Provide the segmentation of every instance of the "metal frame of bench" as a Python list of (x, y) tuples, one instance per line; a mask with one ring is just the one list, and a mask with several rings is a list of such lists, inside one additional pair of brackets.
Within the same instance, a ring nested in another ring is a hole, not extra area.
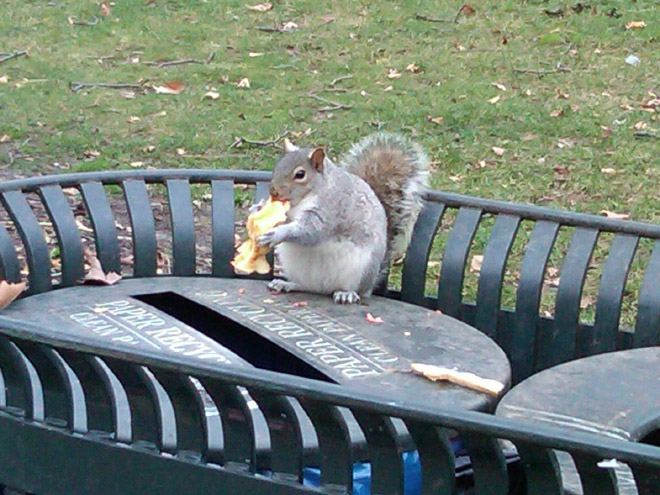
[[(350, 407), (363, 428), (371, 451), (373, 493), (401, 493), (401, 460), (388, 416), (404, 418), (421, 455), (425, 493), (450, 493), (454, 480), (453, 458), (443, 428), (458, 431), (465, 441), (473, 461), (477, 494), (508, 494), (508, 483), (499, 439), (510, 439), (518, 448), (526, 474), (527, 493), (562, 493), (550, 448), (570, 452), (581, 476), (585, 495), (616, 493), (611, 471), (596, 467), (600, 459), (615, 458), (631, 466), (641, 495), (657, 493), (660, 486), (660, 449), (533, 424), (523, 424), (482, 414), (457, 411), (430, 411), (422, 406), (387, 402), (333, 386), (256, 370), (250, 373), (167, 362), (147, 354), (129, 359), (117, 351), (54, 338), (35, 338), (29, 325), (0, 317), (0, 367), (4, 393), (0, 395), (0, 483), (35, 493), (177, 493), (194, 488), (196, 492), (314, 493), (315, 489), (300, 485), (302, 451), (297, 419), (282, 397), (296, 397), (312, 420), (321, 444), (322, 491), (350, 491), (351, 456), (345, 428), (335, 408)], [(400, 290), (382, 288), (382, 295), (433, 308), (463, 320), (494, 338), (508, 352), (516, 383), (535, 371), (582, 356), (624, 348), (658, 345), (660, 311), (660, 226), (429, 191), (403, 266)], [(130, 217), (135, 277), (158, 276), (156, 230), (147, 184), (165, 185), (170, 212), (174, 276), (201, 276), (196, 271), (196, 243), (191, 184), (206, 184), (212, 193), (211, 276), (234, 277), (229, 263), (234, 253), (234, 185), (255, 184), (257, 199), (267, 196), (269, 172), (214, 170), (155, 170), (74, 174), (13, 181), (0, 184), (0, 199), (20, 237), (29, 272), (29, 295), (73, 285), (84, 275), (83, 245), (78, 225), (62, 188), (78, 188), (94, 231), (97, 255), (106, 271), (121, 271), (118, 234), (105, 187), (120, 185)], [(238, 387), (248, 388), (269, 421), (272, 449), (270, 478), (255, 472), (253, 431)], [(653, 243), (637, 300), (638, 309), (634, 332), (619, 328), (624, 286), (641, 238)], [(589, 264), (600, 234), (614, 234), (602, 269), (594, 325), (579, 322), (580, 302)], [(560, 229), (572, 228), (571, 242), (563, 256), (554, 319), (539, 314), (545, 271)], [(533, 225), (521, 263), (514, 311), (501, 307), (507, 261), (523, 222)], [(495, 217), (486, 243), (474, 304), (463, 301), (466, 266), (479, 223)], [(61, 276), (54, 280), (48, 247), (40, 223), (25, 196), (37, 192), (55, 229), (62, 265)], [(451, 209), (456, 212), (444, 246), (436, 297), (426, 293), (429, 256), (444, 218)], [(11, 282), (21, 280), (18, 247), (4, 224), (0, 224), (0, 275)], [(191, 389), (190, 376), (197, 378), (217, 404), (221, 419), (210, 424)], [(154, 442), (135, 441), (149, 420), (159, 428)], [(44, 394), (43, 384), (48, 380), (63, 392), (55, 398)], [(151, 410), (151, 420), (136, 417), (137, 411)], [(107, 393), (102, 398), (89, 391), (101, 388)]]

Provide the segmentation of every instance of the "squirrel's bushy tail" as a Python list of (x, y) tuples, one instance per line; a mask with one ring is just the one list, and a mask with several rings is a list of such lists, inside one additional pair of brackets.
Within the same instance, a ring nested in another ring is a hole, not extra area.
[(388, 250), (392, 259), (397, 259), (405, 253), (411, 237), (413, 227), (421, 206), (421, 196), (428, 183), (428, 158), (420, 146), (400, 135), (385, 133), (376, 133), (366, 137), (354, 145), (340, 160), (340, 164), (350, 172), (360, 177), (370, 185), (383, 205), (387, 216), (388, 226)]

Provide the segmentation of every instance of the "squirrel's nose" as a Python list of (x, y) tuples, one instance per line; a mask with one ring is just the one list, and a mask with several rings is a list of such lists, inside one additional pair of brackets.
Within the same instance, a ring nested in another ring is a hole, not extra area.
[(279, 192), (275, 187), (271, 186), (270, 187), (270, 196), (275, 200), (277, 200), (279, 196)]

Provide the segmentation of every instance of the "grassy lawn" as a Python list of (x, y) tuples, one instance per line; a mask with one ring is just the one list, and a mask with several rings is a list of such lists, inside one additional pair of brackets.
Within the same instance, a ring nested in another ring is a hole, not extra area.
[[(434, 161), (433, 187), (446, 190), (500, 199), (541, 204), (594, 213), (605, 210), (628, 214), (635, 220), (660, 222), (658, 203), (660, 127), (660, 3), (656, 0), (591, 2), (484, 0), (458, 12), (463, 2), (336, 1), (332, 2), (278, 1), (266, 12), (249, 9), (245, 2), (205, 0), (133, 0), (110, 2), (104, 13), (98, 1), (0, 0), (0, 52), (26, 51), (28, 55), (0, 63), (0, 164), (6, 175), (146, 167), (271, 168), (280, 150), (240, 141), (269, 141), (287, 132), (296, 144), (320, 144), (334, 157), (360, 137), (379, 128), (403, 133), (421, 142)], [(179, 94), (159, 94), (150, 88), (176, 82), (185, 85)], [(128, 89), (76, 86), (71, 83), (102, 83), (134, 85)], [(191, 59), (202, 62), (160, 66), (153, 63)], [(646, 23), (644, 28), (625, 28), (632, 21)], [(641, 61), (635, 66), (625, 61), (632, 54)], [(450, 21), (434, 23), (415, 14)], [(209, 90), (218, 98), (203, 98)]]

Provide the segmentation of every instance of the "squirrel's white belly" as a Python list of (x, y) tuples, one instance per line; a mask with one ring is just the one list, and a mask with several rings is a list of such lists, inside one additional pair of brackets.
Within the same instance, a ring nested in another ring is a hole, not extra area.
[(304, 290), (317, 293), (330, 294), (336, 291), (359, 291), (361, 282), (373, 262), (373, 256), (368, 248), (360, 247), (349, 241), (329, 241), (313, 246), (304, 246), (286, 242), (277, 246), (277, 253), (285, 276), (291, 281), (296, 283)]

